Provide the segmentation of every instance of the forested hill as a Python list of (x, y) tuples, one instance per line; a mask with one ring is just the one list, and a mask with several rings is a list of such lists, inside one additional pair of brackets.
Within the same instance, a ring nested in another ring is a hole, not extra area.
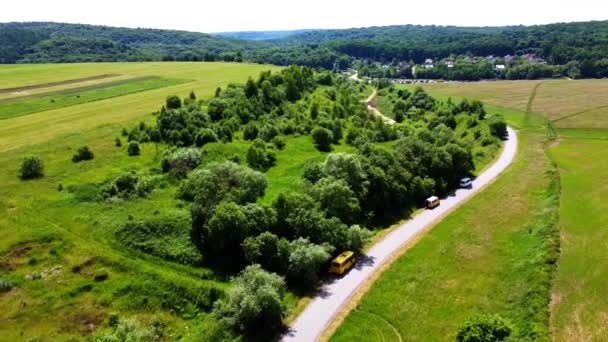
[(231, 60), (238, 59), (237, 53), (262, 47), (262, 43), (212, 35), (201, 33), (169, 30), (120, 28), (104, 26), (43, 22), (33, 23), (0, 23), (0, 63), (76, 62), (105, 61), (185, 60), (209, 60), (222, 59)]
[(608, 21), (598, 21), (594, 22), (562, 23), (533, 26), (478, 27), (424, 26), (411, 25), (361, 28), (338, 30), (318, 30), (306, 32), (287, 37), (278, 42), (283, 45), (320, 44), (341, 53), (358, 58), (384, 59), (389, 61), (393, 58), (421, 63), (427, 58), (443, 58), (451, 55), (468, 54), (475, 56), (485, 56), (489, 55), (502, 56), (510, 54), (536, 53), (552, 64), (564, 64), (573, 60), (608, 58)]
[(223, 33), (213, 35), (193, 32), (147, 29), (134, 29), (87, 25), (48, 23), (16, 23), (0, 24), (0, 63), (151, 61), (165, 60), (194, 61), (247, 61), (280, 65), (300, 65), (330, 69), (354, 67), (364, 76), (395, 78), (412, 77), (469, 80), (502, 78), (515, 79), (525, 78), (568, 77), (575, 78), (608, 77), (608, 21), (596, 21), (531, 26), (479, 27), (429, 26), (410, 25), (331, 30), (276, 31)]
[(246, 31), (228, 32), (224, 32), (214, 33), (214, 35), (233, 38), (258, 41), (263, 41), (280, 40), (296, 35), (304, 33), (314, 31), (310, 29), (302, 29), (300, 30), (289, 30), (267, 31)]

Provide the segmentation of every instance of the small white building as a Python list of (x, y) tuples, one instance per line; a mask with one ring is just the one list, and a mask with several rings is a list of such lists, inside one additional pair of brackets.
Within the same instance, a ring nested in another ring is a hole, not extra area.
[(505, 65), (501, 64), (499, 64), (495, 66), (495, 69), (498, 71), (504, 71), (505, 69)]

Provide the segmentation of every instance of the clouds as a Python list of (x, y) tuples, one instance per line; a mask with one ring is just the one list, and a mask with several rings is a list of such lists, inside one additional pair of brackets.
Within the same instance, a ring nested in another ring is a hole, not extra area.
[(513, 0), (501, 2), (490, 2), (486, 0), (465, 0), (399, 1), (377, 0), (373, 1), (315, 0), (298, 1), (288, 0), (231, 0), (202, 1), (198, 0), (149, 1), (108, 0), (96, 1), (54, 0), (21, 0), (5, 3), (0, 14), (0, 21), (48, 21), (95, 24), (126, 27), (142, 27), (185, 30), (205, 32), (252, 30), (273, 30), (307, 28), (342, 28), (410, 24), (474, 26), (524, 25), (558, 22), (608, 19), (608, 4), (595, 0), (566, 1), (562, 0), (547, 1)]

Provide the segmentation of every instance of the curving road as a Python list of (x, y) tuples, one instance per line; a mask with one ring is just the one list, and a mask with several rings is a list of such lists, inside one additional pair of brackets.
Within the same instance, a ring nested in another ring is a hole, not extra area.
[(508, 126), (508, 140), (506, 140), (500, 156), (494, 163), (474, 180), (472, 189), (459, 189), (451, 196), (442, 200), (441, 205), (433, 210), (424, 210), (394, 230), (370, 249), (365, 259), (360, 261), (351, 271), (341, 278), (336, 278), (322, 287), (317, 295), (295, 321), (288, 332), (283, 337), (283, 341), (296, 341), (301, 342), (316, 341), (336, 315), (360, 286), (383, 264), (389, 260), (392, 255), (426, 229), (430, 227), (493, 181), (512, 163), (517, 151), (517, 136), (514, 130)]

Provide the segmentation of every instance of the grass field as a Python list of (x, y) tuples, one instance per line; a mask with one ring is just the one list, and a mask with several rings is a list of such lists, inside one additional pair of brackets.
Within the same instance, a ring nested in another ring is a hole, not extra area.
[[(604, 197), (606, 193), (608, 138), (608, 117), (605, 110), (608, 80), (544, 81), (486, 82), (459, 84), (433, 84), (425, 86), (431, 93), (441, 98), (466, 96), (480, 99), (497, 107), (490, 107), (488, 113), (502, 113), (519, 131), (522, 141), (516, 162), (497, 182), (439, 224), (401, 257), (375, 282), (331, 338), (336, 342), (364, 338), (371, 341), (446, 340), (453, 339), (459, 326), (472, 315), (478, 313), (496, 313), (509, 320), (517, 336), (527, 335), (539, 340), (578, 341), (602, 341), (608, 339), (608, 304), (605, 291), (608, 287), (606, 275), (608, 237), (604, 229), (608, 222)], [(552, 227), (560, 229), (561, 253), (553, 282), (551, 278), (552, 269), (542, 261), (550, 252), (555, 231)], [(546, 120), (552, 120), (557, 130), (557, 141), (547, 142)], [(548, 171), (554, 168), (554, 162), (560, 175)], [(519, 115), (513, 115), (513, 110), (521, 111)]]
[[(232, 82), (241, 82), (246, 75), (257, 75), (264, 70), (277, 70), (277, 67), (256, 65), (221, 63), (104, 63), (98, 64), (32, 65), (24, 66), (0, 65), (0, 89), (60, 81), (106, 74), (119, 74), (126, 77), (159, 76), (170, 79), (188, 79), (194, 81), (181, 84), (78, 105), (35, 113), (2, 121), (0, 128), (0, 153), (25, 146), (45, 143), (50, 140), (72, 134), (88, 134), (101, 126), (109, 124), (118, 125), (136, 121), (146, 117), (146, 115), (158, 109), (167, 95), (176, 94), (184, 97), (192, 90), (202, 97), (210, 96), (218, 86), (224, 86)], [(44, 91), (56, 90), (51, 87)]]
[(112, 82), (78, 88), (74, 88), (36, 95), (32, 95), (16, 99), (0, 100), (0, 120), (23, 115), (90, 102), (116, 97), (148, 90), (166, 87), (188, 82), (188, 80), (172, 79), (165, 79), (158, 77), (145, 77), (135, 79)]
[(608, 297), (606, 296), (608, 267), (608, 203), (606, 196), (608, 192), (608, 140), (580, 139), (565, 139), (549, 149), (551, 156), (559, 166), (562, 182), (562, 198), (560, 212), (560, 228), (562, 236), (562, 254), (553, 293), (553, 327), (557, 341), (604, 341), (608, 339)]
[[(0, 295), (0, 340), (17, 341), (42, 336), (47, 340), (62, 340), (85, 335), (101, 326), (107, 326), (108, 317), (119, 311), (122, 318), (134, 316), (144, 320), (159, 317), (168, 324), (168, 333), (207, 330), (215, 321), (203, 315), (194, 320), (197, 311), (212, 304), (204, 301), (226, 288), (227, 283), (205, 268), (183, 266), (117, 246), (114, 231), (130, 218), (138, 221), (156, 213), (189, 212), (175, 204), (175, 186), (171, 184), (155, 189), (150, 198), (114, 203), (94, 201), (100, 183), (126, 172), (151, 173), (157, 172), (160, 160), (156, 159), (154, 144), (142, 144), (143, 154), (137, 157), (127, 157), (126, 147), (115, 147), (114, 140), (124, 127), (130, 128), (141, 121), (153, 121), (152, 111), (157, 110), (169, 94), (187, 95), (193, 89), (200, 98), (210, 97), (217, 87), (232, 82), (239, 82), (264, 70), (278, 68), (272, 66), (217, 63), (124, 63), (118, 64), (44, 65), (0, 66), (0, 89), (60, 81), (113, 73), (128, 77), (160, 76), (167, 79), (188, 79), (192, 82), (54, 109), (2, 120), (1, 131), (0, 166), (0, 272), (2, 279), (10, 281), (16, 289)], [(19, 181), (17, 174), (22, 157), (30, 154), (40, 157), (45, 162), (45, 178), (30, 182)], [(116, 81), (115, 77), (39, 88), (37, 92), (63, 91), (72, 92), (79, 88)], [(95, 152), (95, 160), (75, 164), (70, 160), (75, 149), (86, 144)], [(246, 146), (238, 141), (233, 145), (211, 144), (206, 148), (226, 153), (231, 149), (244, 154)], [(288, 141), (285, 152), (297, 156), (291, 148), (309, 143)], [(110, 275), (106, 281), (95, 281), (96, 275), (105, 272)], [(186, 323), (191, 330), (184, 329)]]

